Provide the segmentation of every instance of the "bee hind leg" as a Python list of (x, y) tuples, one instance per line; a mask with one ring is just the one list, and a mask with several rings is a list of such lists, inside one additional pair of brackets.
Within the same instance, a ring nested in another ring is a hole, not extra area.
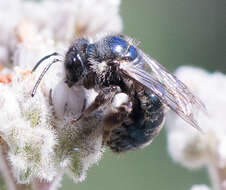
[(112, 104), (112, 108), (105, 116), (103, 120), (103, 144), (106, 145), (110, 139), (111, 133), (112, 130), (118, 127), (124, 122), (128, 119), (128, 117), (132, 110), (132, 102), (128, 97), (127, 95), (123, 93), (119, 93), (118, 95), (117, 93), (113, 100)]

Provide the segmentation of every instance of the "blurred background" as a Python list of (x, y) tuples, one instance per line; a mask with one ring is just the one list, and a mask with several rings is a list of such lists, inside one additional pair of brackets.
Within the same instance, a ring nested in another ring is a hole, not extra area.
[[(161, 0), (144, 0), (140, 1), (134, 0), (122, 0), (121, 13), (124, 24), (124, 34), (125, 34), (141, 42), (140, 47), (147, 53), (156, 59), (163, 65), (173, 72), (179, 65), (191, 65), (204, 68), (210, 71), (217, 71), (226, 72), (226, 0), (173, 0), (169, 1)], [(148, 189), (159, 190), (189, 190), (193, 184), (205, 184), (209, 185), (208, 175), (205, 169), (190, 171), (173, 162), (168, 154), (165, 130), (164, 129), (151, 145), (143, 150), (117, 155), (107, 150), (98, 165), (89, 169), (87, 178), (84, 183), (75, 184), (65, 176), (61, 190), (68, 190), (72, 189), (83, 190), (100, 190), (104, 189), (111, 190), (135, 190), (139, 189), (144, 190)]]

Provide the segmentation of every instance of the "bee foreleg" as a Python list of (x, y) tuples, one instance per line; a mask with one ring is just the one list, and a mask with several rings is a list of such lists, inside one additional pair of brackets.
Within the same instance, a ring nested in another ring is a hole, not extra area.
[(84, 110), (79, 117), (72, 121), (77, 121), (81, 119), (82, 117), (91, 113), (103, 105), (110, 103), (115, 95), (117, 93), (121, 91), (119, 87), (117, 86), (109, 86), (111, 87), (106, 87), (102, 89), (101, 90), (97, 96), (96, 97), (93, 103), (85, 109)]

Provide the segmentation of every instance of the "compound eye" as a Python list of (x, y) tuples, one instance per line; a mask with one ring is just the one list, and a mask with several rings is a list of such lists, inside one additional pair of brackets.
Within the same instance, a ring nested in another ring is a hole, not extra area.
[(79, 62), (77, 59), (76, 55), (78, 54), (76, 53), (71, 53), (67, 54), (65, 61), (65, 65), (66, 69), (70, 70), (75, 68), (73, 67), (77, 67), (76, 66)]
[(131, 45), (128, 50), (127, 54), (125, 55), (126, 59), (128, 59), (130, 61), (134, 60), (135, 58), (136, 60), (137, 55), (137, 51), (135, 47)]
[(64, 63), (66, 75), (66, 82), (70, 88), (73, 85), (82, 78), (84, 71), (84, 67), (83, 62), (76, 48), (71, 48), (67, 54), (66, 55)]

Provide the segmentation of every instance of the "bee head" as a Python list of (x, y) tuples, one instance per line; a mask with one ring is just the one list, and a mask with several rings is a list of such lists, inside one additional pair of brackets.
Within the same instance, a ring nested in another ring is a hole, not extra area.
[(85, 74), (85, 62), (84, 53), (87, 46), (88, 42), (87, 40), (81, 38), (81, 39), (76, 40), (69, 49), (67, 53), (66, 54), (64, 64), (65, 69), (66, 81), (65, 81), (70, 88), (72, 86), (81, 79)]

